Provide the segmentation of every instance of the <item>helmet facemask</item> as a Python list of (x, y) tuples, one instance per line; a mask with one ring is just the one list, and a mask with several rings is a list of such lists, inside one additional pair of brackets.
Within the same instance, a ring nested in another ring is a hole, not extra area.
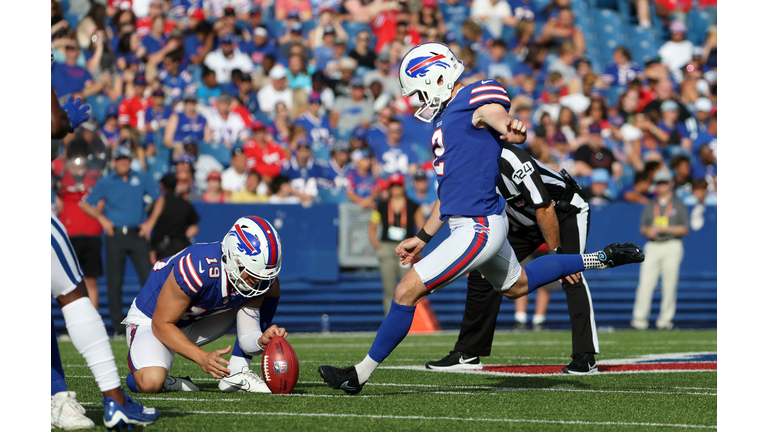
[[(226, 254), (223, 258), (225, 269), (234, 267), (234, 271), (226, 271), (228, 279), (238, 293), (244, 297), (249, 298), (256, 297), (265, 294), (270, 288), (276, 277), (266, 278), (253, 274), (244, 266), (239, 257), (235, 256), (226, 257)], [(242, 277), (243, 271), (247, 274), (258, 281), (255, 286), (248, 284)]]

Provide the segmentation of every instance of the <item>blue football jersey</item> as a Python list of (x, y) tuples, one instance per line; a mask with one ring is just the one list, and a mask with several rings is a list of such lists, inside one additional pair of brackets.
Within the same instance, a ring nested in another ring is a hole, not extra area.
[(501, 104), (508, 111), (510, 107), (510, 100), (504, 87), (495, 80), (483, 80), (471, 84), (459, 90), (457, 94), (433, 120), (434, 130), (431, 141), (432, 150), (435, 157), (433, 166), (437, 175), (440, 204), (441, 220), (445, 220), (450, 216), (476, 217), (500, 214), (504, 211), (505, 202), (501, 196), (496, 193), (496, 186), (500, 179), (498, 163), (503, 146), (505, 142), (499, 138), (500, 133), (483, 128), (478, 129), (471, 123), (474, 110), (486, 104), (495, 103)]
[(222, 313), (239, 307), (253, 298), (247, 298), (242, 296), (230, 285), (221, 262), (222, 256), (222, 246), (221, 242), (194, 244), (171, 257), (157, 261), (146, 283), (136, 298), (135, 302), (138, 309), (148, 317), (152, 319), (162, 286), (171, 273), (180, 287), (191, 299), (190, 305), (177, 324), (178, 327), (183, 328), (204, 317)]

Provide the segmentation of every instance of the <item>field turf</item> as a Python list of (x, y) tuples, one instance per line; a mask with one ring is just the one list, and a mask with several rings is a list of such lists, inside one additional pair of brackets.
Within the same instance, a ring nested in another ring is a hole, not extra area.
[[(291, 334), (288, 338), (301, 361), (299, 382), (292, 395), (273, 395), (219, 392), (216, 380), (204, 374), (198, 365), (177, 355), (171, 375), (188, 376), (202, 388), (200, 392), (134, 395), (145, 404), (162, 410), (162, 419), (145, 430), (166, 431), (379, 431), (546, 431), (625, 431), (711, 429), (717, 428), (717, 372), (605, 373), (588, 376), (556, 375), (511, 376), (429, 372), (423, 369), (424, 362), (441, 358), (451, 350), (458, 334), (453, 331), (426, 335), (409, 335), (373, 375), (360, 394), (353, 397), (327, 387), (317, 372), (318, 365), (348, 366), (358, 362), (365, 356), (374, 337), (374, 333)], [(643, 355), (717, 351), (717, 330), (617, 331), (599, 334), (601, 351), (597, 362)], [(483, 364), (515, 364), (564, 365), (570, 361), (571, 341), (570, 331), (521, 332), (501, 331), (496, 334), (492, 355), (482, 359)], [(87, 366), (70, 342), (59, 341), (68, 387), (75, 392), (99, 430), (103, 430), (101, 396)], [(122, 381), (129, 372), (126, 361), (127, 349), (124, 341), (112, 341)], [(235, 340), (233, 334), (206, 346), (205, 350), (224, 348)], [(261, 358), (256, 357), (252, 369), (259, 371)], [(421, 369), (391, 368), (420, 365)]]

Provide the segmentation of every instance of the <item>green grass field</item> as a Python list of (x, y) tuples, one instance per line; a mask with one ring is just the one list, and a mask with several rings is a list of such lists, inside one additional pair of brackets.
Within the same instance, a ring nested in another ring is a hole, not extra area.
[[(365, 356), (374, 337), (374, 333), (294, 334), (288, 337), (300, 360), (299, 382), (291, 395), (269, 395), (244, 393), (226, 394), (219, 392), (216, 380), (204, 374), (198, 365), (177, 355), (171, 375), (191, 377), (201, 388), (200, 392), (136, 395), (145, 405), (159, 408), (163, 414), (160, 420), (145, 430), (170, 431), (314, 431), (318, 430), (351, 431), (385, 430), (390, 431), (485, 431), (496, 430), (551, 431), (673, 430), (717, 427), (717, 372), (689, 372), (600, 374), (588, 376), (554, 375), (510, 376), (431, 372), (390, 367), (418, 366), (446, 355), (457, 339), (457, 332), (442, 332), (437, 334), (408, 336), (376, 372), (360, 394), (353, 397), (327, 387), (317, 372), (318, 365), (348, 366), (358, 362)], [(717, 330), (619, 331), (599, 334), (602, 353), (597, 362), (641, 355), (717, 351)], [(482, 359), (484, 364), (554, 364), (565, 365), (570, 361), (571, 341), (570, 331), (520, 332), (501, 331), (496, 334), (492, 356)], [(99, 430), (103, 430), (101, 396), (87, 366), (70, 342), (59, 342), (69, 388), (75, 391)], [(129, 371), (126, 362), (127, 348), (125, 342), (112, 341), (122, 381)], [(235, 340), (233, 334), (206, 346), (207, 350), (224, 348)], [(254, 359), (253, 370), (261, 369), (259, 357)]]

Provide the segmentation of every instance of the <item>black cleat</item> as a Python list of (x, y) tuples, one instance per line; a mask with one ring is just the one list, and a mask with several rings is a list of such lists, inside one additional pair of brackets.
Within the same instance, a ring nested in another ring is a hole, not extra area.
[(603, 263), (612, 268), (628, 264), (644, 262), (645, 257), (642, 250), (639, 247), (632, 243), (614, 243), (605, 247), (602, 251), (598, 252), (598, 259)]
[(319, 367), (318, 371), (323, 379), (331, 388), (344, 390), (347, 394), (354, 395), (361, 391), (365, 383), (359, 383), (357, 373), (355, 367), (339, 368), (325, 365)]
[(458, 351), (451, 351), (451, 353), (440, 360), (428, 362), (426, 364), (426, 369), (438, 371), (453, 370), (478, 370), (484, 368), (478, 356), (474, 356)]
[(583, 353), (578, 353), (571, 356), (573, 360), (570, 364), (563, 368), (562, 371), (565, 374), (583, 375), (590, 374), (595, 374), (599, 372), (596, 366), (596, 362), (593, 354)]

